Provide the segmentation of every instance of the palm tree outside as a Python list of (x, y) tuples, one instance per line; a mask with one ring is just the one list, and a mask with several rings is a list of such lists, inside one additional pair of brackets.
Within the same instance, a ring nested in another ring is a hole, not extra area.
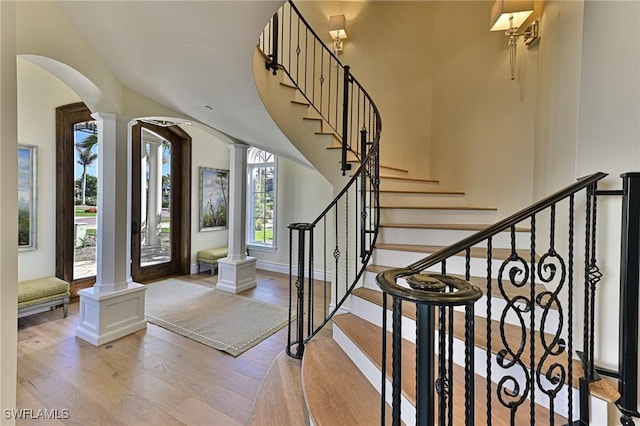
[(87, 168), (94, 163), (98, 156), (98, 154), (92, 149), (97, 145), (98, 139), (96, 134), (92, 134), (80, 142), (76, 143), (76, 148), (78, 152), (78, 158), (77, 162), (82, 166), (81, 199), (81, 204), (85, 206), (86, 198), (86, 186)]

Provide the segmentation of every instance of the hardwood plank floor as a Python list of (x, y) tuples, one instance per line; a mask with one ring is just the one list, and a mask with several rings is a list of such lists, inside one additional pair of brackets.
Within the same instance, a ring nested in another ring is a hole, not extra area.
[[(286, 327), (237, 357), (216, 350), (149, 323), (146, 329), (99, 347), (87, 343), (75, 336), (78, 320), (79, 303), (71, 303), (68, 318), (62, 318), (61, 309), (20, 319), (18, 323), (18, 369), (17, 390), (18, 408), (68, 410), (69, 416), (49, 423), (36, 419), (18, 420), (19, 425), (41, 424), (124, 425), (251, 425), (254, 403), (269, 368), (286, 346), (287, 338)], [(288, 276), (258, 270), (258, 286), (241, 294), (245, 296), (284, 306), (289, 305)], [(179, 278), (214, 287), (218, 277), (204, 273)], [(299, 409), (301, 413), (287, 413), (289, 419), (304, 419), (304, 408), (299, 404), (291, 404), (283, 410)], [(269, 418), (263, 418), (253, 425), (271, 424)]]

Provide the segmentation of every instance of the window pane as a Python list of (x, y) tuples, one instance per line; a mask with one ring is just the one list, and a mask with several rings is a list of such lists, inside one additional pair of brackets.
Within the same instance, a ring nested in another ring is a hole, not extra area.
[(140, 254), (140, 266), (147, 266), (171, 261), (171, 198), (170, 194), (171, 188), (171, 142), (161, 138), (146, 129), (142, 129), (142, 157), (141, 204), (140, 231), (141, 235)]
[(249, 207), (248, 211), (249, 215), (248, 222), (248, 242), (258, 244), (269, 246), (273, 246), (274, 242), (275, 222), (274, 210), (275, 208), (275, 174), (274, 155), (254, 148), (250, 148), (248, 154), (249, 169), (248, 196)]
[(97, 269), (97, 223), (98, 171), (97, 167), (98, 161), (98, 149), (97, 124), (94, 120), (75, 124), (74, 129), (75, 164), (74, 219), (74, 260), (73, 279), (77, 279), (95, 276)]

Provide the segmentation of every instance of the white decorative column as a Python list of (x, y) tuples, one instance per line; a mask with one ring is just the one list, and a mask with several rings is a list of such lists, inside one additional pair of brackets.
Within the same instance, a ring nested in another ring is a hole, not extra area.
[(218, 282), (216, 288), (223, 291), (238, 293), (256, 286), (256, 258), (246, 256), (246, 200), (247, 178), (247, 151), (250, 146), (243, 144), (230, 144), (230, 170), (228, 222), (229, 235), (228, 256), (218, 261)]
[(107, 113), (96, 113), (91, 116), (98, 121), (98, 222), (97, 273), (95, 285), (91, 288), (80, 290), (80, 322), (76, 332), (77, 336), (97, 346), (146, 328), (146, 322), (144, 317), (145, 287), (132, 281), (131, 272), (130, 202), (131, 198), (131, 133), (134, 122), (130, 123), (128, 119)]
[[(153, 247), (160, 247), (161, 243), (159, 234), (159, 230), (162, 208), (162, 141), (155, 141), (145, 140), (144, 142), (149, 145), (148, 159), (149, 171), (148, 193), (146, 215), (141, 219), (146, 220), (146, 245)], [(143, 183), (146, 179), (146, 166), (145, 173)]]

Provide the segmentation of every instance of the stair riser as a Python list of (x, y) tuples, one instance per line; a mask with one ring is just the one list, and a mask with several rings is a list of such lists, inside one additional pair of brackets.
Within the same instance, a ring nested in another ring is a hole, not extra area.
[[(519, 317), (515, 307), (511, 307), (507, 310), (507, 301), (499, 296), (493, 295), (492, 300), (491, 319), (498, 322), (503, 321), (504, 314), (504, 323), (510, 324), (520, 327), (524, 321), (524, 328), (529, 328), (530, 318), (529, 314), (520, 312)], [(554, 333), (558, 330), (559, 324), (559, 313), (555, 310), (549, 310), (546, 314), (544, 326), (544, 330), (550, 333)], [(487, 303), (487, 299), (485, 295), (475, 303), (475, 316), (484, 318), (488, 317), (486, 309)], [(534, 330), (540, 330), (542, 326), (541, 322), (545, 313), (544, 309), (537, 306), (534, 309)], [(521, 310), (524, 304), (518, 304)], [(463, 307), (455, 310), (464, 311)]]
[(441, 209), (413, 209), (391, 208), (381, 208), (381, 214), (380, 218), (382, 223), (403, 223), (426, 224), (448, 224), (452, 223), (467, 224), (492, 224), (496, 216), (496, 211)]
[[(430, 205), (435, 206), (441, 205), (452, 206), (463, 206), (465, 202), (464, 195), (455, 194), (409, 193), (384, 193), (380, 193), (380, 201), (382, 205), (407, 206), (423, 205), (428, 206)], [(385, 174), (390, 174), (385, 170), (384, 169)]]
[(428, 182), (393, 179), (381, 178), (380, 189), (385, 190), (392, 190), (415, 191), (437, 191), (439, 188), (439, 182)]
[[(352, 313), (380, 327), (382, 326), (381, 307), (354, 296), (352, 303)], [(521, 385), (527, 381), (523, 369), (517, 366), (505, 369), (498, 364), (496, 355), (492, 353), (491, 360), (492, 381), (497, 384), (501, 378), (508, 375), (513, 377)], [(474, 372), (479, 376), (486, 378), (487, 374), (487, 354), (485, 349), (474, 347)], [(415, 344), (416, 329), (414, 321), (403, 316), (402, 321), (402, 337)], [(465, 354), (464, 342), (454, 337), (453, 341), (454, 362), (461, 366), (465, 365), (464, 352)], [(594, 397), (589, 397), (594, 417), (602, 419), (603, 411), (606, 420), (606, 403)], [(568, 394), (566, 385), (563, 392), (564, 398), (558, 398), (555, 402), (555, 409), (557, 413), (567, 417), (568, 411), (566, 399)], [(536, 403), (549, 408), (549, 400), (536, 383)], [(578, 406), (577, 389), (573, 389), (574, 413), (578, 412)], [(392, 312), (387, 311), (387, 327), (389, 331), (392, 326)], [(554, 387), (544, 378), (540, 380), (546, 390)], [(494, 404), (498, 403), (494, 388)], [(434, 335), (437, 343), (438, 339), (437, 331)], [(440, 351), (436, 343), (436, 354)], [(592, 424), (607, 424), (603, 423), (592, 422)], [(373, 377), (379, 377), (379, 371)], [(520, 409), (529, 409), (525, 407)], [(359, 351), (358, 347), (354, 348)]]
[[(422, 253), (403, 251), (380, 249), (375, 249), (373, 257), (373, 263), (377, 265), (382, 265), (394, 267), (404, 267), (427, 257), (431, 253)], [(449, 274), (454, 274), (465, 275), (466, 261), (463, 256), (454, 256), (446, 260), (446, 272)], [(486, 274), (487, 266), (487, 260), (478, 258), (470, 258), (471, 276), (476, 271), (481, 276)], [(496, 278), (500, 267), (504, 261), (494, 259), (491, 261), (492, 267), (492, 277)], [(442, 273), (440, 263), (427, 269), (427, 272), (434, 273)]]
[[(381, 317), (382, 307), (353, 295), (351, 302), (351, 313), (381, 327)], [(415, 343), (415, 322), (409, 318), (403, 317), (403, 338)], [(493, 299), (492, 304), (492, 318), (496, 321), (500, 321), (506, 305), (504, 300)], [(558, 318), (558, 313), (555, 311), (549, 311), (545, 320), (545, 330), (557, 330), (559, 325)], [(521, 326), (518, 316), (511, 310), (507, 310), (504, 323)], [(486, 317), (486, 311), (483, 309), (477, 309), (481, 306), (486, 306), (486, 301), (481, 298), (476, 304), (475, 317)], [(536, 332), (540, 329), (543, 310), (539, 307), (535, 309), (535, 315), (534, 319)], [(530, 318), (523, 315), (525, 328), (528, 328)], [(392, 331), (391, 317), (389, 316), (387, 326), (388, 330)], [(495, 342), (500, 343), (501, 339), (499, 335), (495, 335), (493, 338)], [(460, 307), (455, 309), (464, 312), (464, 308)], [(391, 311), (387, 312), (390, 315)]]
[[(495, 321), (501, 321), (504, 313), (504, 323), (520, 326), (521, 322), (520, 318), (516, 312), (514, 306), (505, 311), (508, 302), (502, 297), (497, 288), (493, 288), (492, 292), (491, 307), (491, 319)], [(559, 313), (555, 310), (549, 310), (546, 315), (545, 319), (544, 329), (550, 333), (554, 333), (559, 327)], [(475, 304), (475, 316), (485, 318), (487, 317), (487, 296), (483, 295)], [(375, 280), (376, 274), (366, 271), (363, 277), (363, 285), (368, 288), (380, 291)], [(544, 315), (544, 309), (538, 306), (534, 306), (534, 316), (535, 330), (540, 330), (542, 326), (541, 322)], [(528, 313), (521, 313), (526, 328), (528, 328), (530, 319)], [(352, 299), (352, 303), (363, 300), (355, 295)], [(368, 302), (372, 309), (378, 309), (377, 305)], [(398, 281), (400, 285), (407, 285), (402, 279)], [(464, 307), (459, 307), (455, 310), (464, 311)], [(517, 303), (522, 311), (523, 303)], [(356, 313), (353, 308), (351, 312)], [(361, 303), (358, 308), (362, 307)]]
[(394, 168), (390, 167), (386, 167), (382, 165), (380, 165), (380, 173), (384, 175), (391, 176), (406, 177), (409, 173), (405, 170), (398, 170)]
[[(397, 244), (410, 244), (429, 245), (448, 246), (457, 242), (475, 233), (476, 231), (441, 229), (402, 228), (386, 227), (381, 227), (379, 234), (378, 241), (382, 243)], [(492, 238), (492, 248), (507, 248), (511, 247), (511, 238), (510, 233), (505, 232), (497, 235)], [(520, 232), (516, 232), (515, 236), (517, 247), (527, 247), (529, 244), (530, 234)], [(474, 247), (486, 247), (487, 243), (484, 241)]]
[[(363, 274), (362, 282), (364, 287), (380, 291), (380, 287), (377, 285), (376, 280), (377, 273), (367, 271)], [(401, 285), (405, 285), (405, 281), (403, 279), (399, 279), (401, 280), (398, 280)]]

